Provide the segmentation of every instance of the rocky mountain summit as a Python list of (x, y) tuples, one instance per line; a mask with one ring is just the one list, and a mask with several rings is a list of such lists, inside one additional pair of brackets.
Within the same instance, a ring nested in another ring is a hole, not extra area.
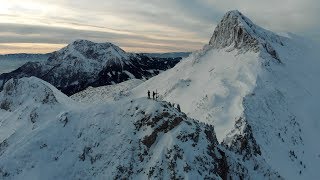
[(279, 61), (280, 60), (276, 51), (272, 44), (274, 43), (279, 44), (283, 46), (283, 42), (281, 41), (281, 37), (275, 34), (256, 25), (248, 18), (244, 16), (240, 11), (234, 10), (235, 11), (230, 11), (225, 14), (220, 23), (216, 27), (212, 36), (208, 44), (216, 48), (224, 48), (228, 47), (231, 48), (235, 48), (245, 52), (246, 51), (251, 50), (256, 52), (260, 50), (264, 50), (275, 59)]

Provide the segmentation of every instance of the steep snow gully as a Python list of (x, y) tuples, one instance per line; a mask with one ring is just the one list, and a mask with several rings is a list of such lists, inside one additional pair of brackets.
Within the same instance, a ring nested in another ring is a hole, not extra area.
[[(188, 57), (172, 68), (144, 81), (132, 80), (120, 84), (94, 88), (90, 87), (74, 95), (70, 98), (45, 81), (32, 77), (8, 80), (3, 85), (3, 89), (0, 93), (0, 179), (165, 179), (320, 179), (320, 144), (316, 142), (320, 134), (320, 115), (318, 111), (320, 86), (318, 82), (320, 64), (318, 50), (320, 46), (310, 40), (306, 40), (293, 34), (279, 35), (258, 26), (238, 11), (231, 11), (226, 13), (215, 29), (208, 45)], [(146, 98), (147, 90), (157, 90), (160, 94), (159, 101), (154, 101)], [(115, 50), (118, 58), (125, 59), (120, 50)], [(180, 104), (182, 112), (168, 103)]]

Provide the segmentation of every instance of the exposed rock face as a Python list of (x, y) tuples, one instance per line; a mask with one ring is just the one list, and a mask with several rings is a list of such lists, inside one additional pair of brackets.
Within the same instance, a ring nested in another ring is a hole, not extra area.
[(223, 143), (227, 149), (242, 155), (245, 159), (249, 159), (253, 156), (257, 156), (261, 155), (260, 147), (257, 145), (256, 141), (253, 136), (251, 127), (243, 118), (239, 118), (235, 123), (235, 127), (225, 139)]
[(182, 59), (180, 58), (154, 58), (141, 54), (137, 54), (127, 53), (120, 48), (110, 43), (96, 43), (85, 40), (78, 40), (59, 50), (60, 51), (52, 52), (46, 63), (33, 62), (29, 62), (14, 71), (0, 75), (0, 91), (5, 83), (5, 82), (12, 78), (17, 78), (35, 76), (50, 83), (67, 95), (71, 95), (84, 89), (89, 86), (99, 86), (119, 83), (133, 78), (142, 79), (147, 79), (158, 74), (160, 72), (172, 67)]
[(256, 52), (260, 50), (265, 50), (270, 56), (279, 61), (280, 61), (277, 53), (271, 44), (275, 43), (283, 45), (281, 38), (273, 33), (266, 30), (256, 25), (249, 19), (243, 15), (243, 14), (236, 10), (230, 11), (225, 14), (220, 23), (216, 27), (212, 36), (208, 44), (216, 48), (221, 48), (230, 47), (238, 49), (244, 51), (244, 52), (250, 50)]

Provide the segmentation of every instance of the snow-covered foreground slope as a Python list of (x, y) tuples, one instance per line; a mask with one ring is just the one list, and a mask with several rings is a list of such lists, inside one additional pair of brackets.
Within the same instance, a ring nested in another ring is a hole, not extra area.
[(221, 22), (217, 27), (208, 45), (198, 52), (177, 64), (174, 68), (148, 80), (132, 90), (131, 97), (141, 97), (146, 95), (147, 89), (156, 90), (161, 94), (159, 99), (180, 104), (182, 110), (189, 116), (202, 122), (214, 125), (218, 140), (231, 150), (246, 157), (254, 155), (261, 157), (285, 179), (318, 179), (320, 175), (318, 167), (320, 167), (320, 146), (316, 139), (320, 136), (320, 115), (318, 111), (320, 99), (320, 86), (317, 79), (320, 75), (319, 46), (311, 41), (291, 34), (280, 36), (264, 29), (254, 24), (247, 18), (237, 11), (230, 11), (223, 18)]
[(226, 149), (217, 142), (213, 126), (205, 124), (190, 118), (165, 102), (159, 102), (143, 98), (120, 101), (115, 103), (90, 106), (82, 106), (60, 92), (49, 84), (39, 79), (31, 77), (8, 81), (0, 95), (0, 179), (120, 179), (124, 178), (143, 179), (174, 179), (178, 178), (197, 179), (208, 178), (212, 179), (229, 178), (235, 179), (246, 178), (269, 178), (274, 179), (281, 178), (260, 158), (242, 161), (240, 156)]
[(119, 100), (121, 97), (126, 95), (128, 91), (136, 87), (142, 83), (143, 81), (139, 79), (130, 79), (132, 80), (125, 81), (121, 83), (113, 85), (102, 86), (98, 87), (89, 87), (86, 89), (82, 91), (71, 96), (70, 97), (76, 101), (84, 103), (95, 104), (103, 103), (113, 101)]

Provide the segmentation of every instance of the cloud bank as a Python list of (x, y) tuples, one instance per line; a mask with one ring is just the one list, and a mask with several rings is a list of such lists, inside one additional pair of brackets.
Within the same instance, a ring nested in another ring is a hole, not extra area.
[(285, 0), (281, 1), (273, 0), (266, 1), (258, 0), (170, 0), (134, 0), (130, 1), (124, 0), (80, 0), (76, 1), (70, 0), (1, 0), (0, 13), (0, 53), (31, 52), (52, 52), (76, 39), (87, 39), (98, 42), (113, 42), (127, 51), (152, 52), (187, 51), (192, 51), (200, 48), (207, 43), (216, 25), (227, 10), (237, 9), (253, 20), (257, 24), (270, 30), (278, 32), (291, 32), (306, 36), (312, 39), (319, 40), (320, 34), (320, 26), (318, 22), (320, 1), (314, 0)]

